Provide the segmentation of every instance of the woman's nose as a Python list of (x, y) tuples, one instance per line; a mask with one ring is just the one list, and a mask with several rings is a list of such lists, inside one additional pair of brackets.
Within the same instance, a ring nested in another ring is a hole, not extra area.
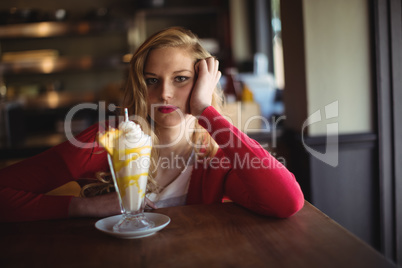
[(167, 100), (173, 97), (173, 90), (170, 84), (169, 86), (169, 83), (166, 83), (166, 82), (162, 84), (161, 93), (161, 97), (163, 100)]

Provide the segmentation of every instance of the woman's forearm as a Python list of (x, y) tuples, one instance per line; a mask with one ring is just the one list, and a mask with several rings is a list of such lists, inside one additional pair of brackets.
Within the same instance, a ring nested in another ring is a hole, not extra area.
[(83, 197), (76, 197), (72, 198), (70, 203), (69, 210), (69, 217), (105, 217), (113, 215), (121, 214), (117, 193), (111, 193), (99, 196), (87, 198)]

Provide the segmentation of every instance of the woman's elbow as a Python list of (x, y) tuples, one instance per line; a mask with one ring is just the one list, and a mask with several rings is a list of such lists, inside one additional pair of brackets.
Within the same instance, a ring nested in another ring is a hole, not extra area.
[(294, 198), (291, 200), (287, 200), (286, 204), (285, 205), (280, 208), (282, 209), (277, 210), (274, 216), (278, 218), (288, 218), (295, 214), (303, 208), (304, 204), (304, 197), (302, 196), (300, 197)]
[(303, 208), (304, 204), (304, 197), (301, 191), (299, 194), (293, 195), (288, 196), (285, 198), (278, 199), (276, 200), (268, 206), (261, 206), (260, 209), (259, 213), (268, 216), (279, 218), (288, 218), (295, 214)]

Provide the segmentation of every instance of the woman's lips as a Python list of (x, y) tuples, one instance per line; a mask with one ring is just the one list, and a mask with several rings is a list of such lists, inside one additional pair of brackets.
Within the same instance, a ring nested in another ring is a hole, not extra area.
[(170, 113), (178, 109), (178, 107), (174, 106), (160, 106), (159, 108), (158, 106), (158, 111), (165, 114)]

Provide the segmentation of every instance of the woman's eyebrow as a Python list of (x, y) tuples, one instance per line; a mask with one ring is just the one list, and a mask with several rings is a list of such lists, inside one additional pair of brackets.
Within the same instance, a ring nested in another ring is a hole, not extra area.
[(183, 69), (184, 70), (179, 70), (174, 72), (174, 74), (184, 72), (188, 72), (192, 73), (192, 71), (191, 70)]
[(156, 76), (156, 74), (149, 72), (144, 72), (144, 75), (151, 75)]
[[(187, 72), (194, 73), (190, 70), (184, 69), (182, 70), (174, 71), (173, 74), (176, 74), (184, 72)], [(158, 76), (156, 74), (151, 72), (146, 72), (145, 70), (144, 75)]]

